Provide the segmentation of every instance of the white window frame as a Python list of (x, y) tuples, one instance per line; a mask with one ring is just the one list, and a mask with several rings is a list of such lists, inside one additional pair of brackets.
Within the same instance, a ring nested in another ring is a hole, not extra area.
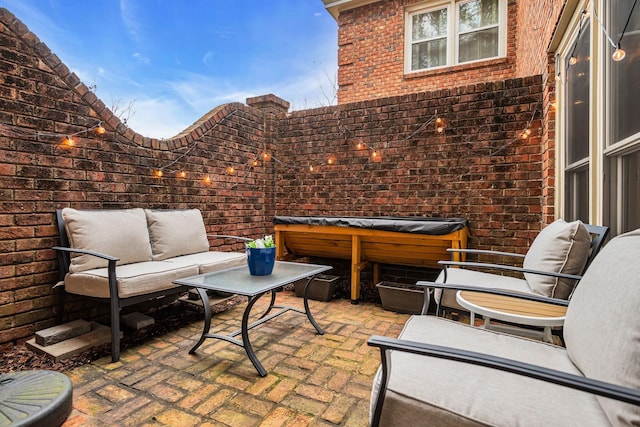
[[(622, 168), (623, 156), (640, 149), (640, 131), (623, 140), (607, 144), (613, 137), (613, 124), (611, 120), (610, 71), (612, 50), (609, 42), (601, 30), (600, 23), (593, 16), (594, 11), (607, 28), (611, 27), (608, 19), (610, 0), (580, 0), (575, 4), (575, 8), (568, 25), (564, 32), (557, 49), (560, 59), (556, 64), (559, 80), (556, 85), (557, 106), (556, 111), (556, 178), (555, 207), (558, 218), (565, 218), (567, 205), (566, 194), (567, 185), (565, 172), (569, 168), (580, 165), (566, 165), (566, 128), (564, 86), (566, 79), (564, 65), (570, 54), (583, 10), (591, 12), (591, 27), (590, 101), (591, 109), (589, 115), (589, 197), (590, 203), (589, 222), (596, 224), (604, 224), (612, 227), (611, 236), (625, 232), (622, 226), (622, 219), (625, 208), (622, 196)], [(617, 185), (613, 186), (608, 182), (604, 182), (608, 161), (615, 161), (617, 165), (617, 177), (607, 177), (607, 180), (615, 180)], [(607, 218), (611, 198), (615, 198), (615, 218)], [(615, 194), (611, 195), (612, 187)]]
[[(440, 69), (462, 64), (468, 64), (506, 57), (507, 23), (507, 0), (498, 0), (498, 52), (497, 56), (462, 62), (458, 62), (459, 44), (459, 36), (466, 33), (459, 33), (459, 5), (471, 2), (475, 0), (434, 0), (417, 4), (407, 8), (405, 12), (405, 74), (415, 73)], [(441, 66), (412, 70), (412, 47), (414, 43), (412, 36), (412, 26), (413, 16), (441, 9), (447, 9), (447, 45), (446, 64)], [(481, 28), (472, 30), (471, 32), (476, 32), (484, 28)]]

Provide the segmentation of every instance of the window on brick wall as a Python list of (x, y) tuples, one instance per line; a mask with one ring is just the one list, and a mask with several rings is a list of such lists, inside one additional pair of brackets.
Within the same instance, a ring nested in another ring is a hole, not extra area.
[[(557, 112), (559, 135), (557, 164), (561, 166), (558, 177), (559, 216), (608, 225), (614, 235), (640, 228), (640, 130), (640, 86), (637, 79), (640, 74), (640, 7), (633, 8), (635, 0), (621, 0), (599, 1), (592, 4), (584, 0), (578, 3), (572, 12), (571, 22), (565, 31), (558, 50), (559, 60), (557, 64), (560, 79), (557, 89), (559, 107)], [(627, 54), (621, 62), (612, 61), (613, 45), (622, 37), (621, 45)], [(594, 11), (599, 19), (589, 18), (587, 11)]]
[(405, 55), (407, 72), (411, 72), (489, 59), (505, 56), (506, 48), (506, 0), (468, 0), (462, 1), (448, 0), (446, 1), (432, 1), (421, 3), (408, 9), (406, 17), (406, 44)]

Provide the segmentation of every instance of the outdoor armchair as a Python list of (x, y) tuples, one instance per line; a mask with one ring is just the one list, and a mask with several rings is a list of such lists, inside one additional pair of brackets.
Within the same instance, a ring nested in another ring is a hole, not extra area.
[[(473, 284), (474, 286), (498, 288), (527, 293), (532, 293), (562, 299), (569, 299), (575, 286), (600, 249), (609, 231), (609, 227), (584, 224), (580, 221), (566, 222), (560, 219), (544, 228), (533, 242), (526, 255), (506, 252), (472, 249), (454, 249), (449, 251), (486, 256), (514, 258), (523, 266), (506, 265), (494, 263), (442, 261), (438, 263), (445, 267), (435, 281), (441, 283)], [(442, 306), (465, 311), (455, 300), (455, 291), (435, 289), (436, 315)], [(521, 277), (499, 274), (503, 272), (518, 272)]]
[[(417, 315), (409, 319), (398, 339), (372, 336), (368, 344), (380, 348), (382, 364), (374, 380), (370, 410), (372, 425), (416, 425), (461, 426), (482, 425), (509, 426), (574, 425), (579, 426), (640, 425), (640, 365), (637, 360), (640, 349), (640, 318), (637, 314), (640, 296), (640, 229), (612, 239), (595, 259), (569, 301), (524, 294), (524, 298), (568, 305), (564, 331), (566, 348), (471, 326), (438, 317)], [(453, 287), (457, 285), (419, 282), (420, 287)], [(487, 292), (519, 296), (516, 292), (494, 289)]]

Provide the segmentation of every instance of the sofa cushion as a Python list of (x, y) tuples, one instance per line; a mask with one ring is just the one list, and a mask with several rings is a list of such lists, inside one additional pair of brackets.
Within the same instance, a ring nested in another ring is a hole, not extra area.
[[(576, 365), (586, 376), (629, 387), (640, 389), (640, 320), (638, 309), (640, 303), (640, 229), (613, 238), (597, 255), (573, 295), (567, 311), (563, 334), (569, 355)], [(640, 407), (633, 406), (602, 398), (601, 403), (613, 425), (640, 425)]]
[[(417, 425), (452, 426), (480, 425), (525, 426), (574, 425), (607, 425), (607, 420), (595, 397), (589, 394), (553, 384), (479, 366), (396, 351), (391, 351), (391, 373), (380, 425), (412, 426)], [(400, 337), (406, 340), (459, 348), (544, 366), (580, 376), (580, 371), (574, 366), (563, 348), (526, 339), (472, 327), (432, 316), (413, 316), (408, 320)], [(379, 385), (380, 375), (378, 371), (372, 392), (372, 410)]]
[(155, 210), (145, 209), (153, 256), (153, 260), (157, 261), (178, 256), (209, 251), (209, 244), (203, 219), (200, 210), (196, 209), (180, 210)]
[[(77, 249), (90, 250), (120, 258), (117, 265), (148, 261), (152, 259), (151, 247), (147, 227), (147, 221), (143, 209), (109, 210), (78, 210), (70, 208), (63, 208), (62, 213), (69, 242), (71, 247)], [(76, 255), (71, 257), (71, 263), (69, 271), (73, 273), (108, 266), (108, 261), (91, 255)]]
[[(116, 270), (118, 293), (118, 297), (123, 298), (146, 294), (179, 286), (171, 283), (175, 280), (198, 274), (198, 266), (193, 264), (159, 261), (149, 261), (119, 266)], [(108, 282), (108, 268), (100, 268), (67, 274), (65, 278), (65, 292), (93, 297), (106, 298), (110, 297)]]
[[(523, 267), (529, 269), (570, 274), (580, 275), (585, 267), (589, 253), (591, 241), (591, 237), (581, 221), (567, 222), (559, 219), (545, 227), (537, 236), (528, 251), (523, 262)], [(575, 280), (557, 278), (535, 274), (525, 273), (525, 278), (533, 292), (546, 296), (564, 299), (568, 299), (576, 283)]]
[[(440, 274), (435, 282), (479, 286), (483, 288), (497, 288), (527, 293), (531, 293), (529, 286), (525, 280), (514, 277), (460, 268), (447, 268), (447, 280), (444, 282), (444, 269)], [(458, 304), (456, 300), (456, 290), (449, 290), (435, 289), (434, 295), (435, 301), (440, 301), (441, 306), (460, 310), (467, 311)]]
[(211, 252), (203, 252), (187, 255), (166, 259), (165, 262), (174, 262), (184, 264), (194, 264), (198, 266), (199, 274), (208, 273), (242, 265), (246, 265), (246, 253), (209, 251)]

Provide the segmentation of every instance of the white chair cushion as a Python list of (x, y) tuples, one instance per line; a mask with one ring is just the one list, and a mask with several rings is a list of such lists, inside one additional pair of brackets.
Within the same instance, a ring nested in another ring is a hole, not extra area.
[(209, 251), (211, 252), (204, 252), (187, 255), (166, 259), (165, 262), (174, 262), (184, 264), (194, 264), (198, 266), (199, 274), (208, 273), (228, 268), (244, 265), (246, 265), (246, 253)]
[[(564, 338), (569, 355), (576, 365), (586, 376), (629, 387), (640, 389), (640, 317), (637, 312), (640, 302), (640, 229), (613, 238), (596, 256), (573, 295), (567, 311), (564, 329)], [(613, 425), (640, 425), (640, 407), (633, 406), (602, 398), (600, 402)]]
[[(543, 271), (578, 275), (582, 273), (588, 257), (591, 241), (591, 237), (581, 221), (576, 221), (568, 223), (560, 218), (546, 227), (539, 233), (529, 249), (523, 262), (523, 268)], [(576, 280), (561, 279), (529, 273), (525, 273), (525, 278), (533, 292), (546, 296), (564, 299), (568, 299), (576, 283)]]
[[(414, 426), (419, 425), (450, 426), (486, 425), (501, 426), (540, 426), (563, 425), (587, 426), (606, 425), (607, 420), (595, 397), (586, 393), (548, 383), (478, 366), (406, 353), (392, 351), (391, 375), (380, 425)], [(408, 320), (400, 337), (407, 340), (460, 348), (540, 365), (570, 373), (580, 375), (563, 348), (526, 339), (472, 327), (432, 316), (413, 316)], [(374, 382), (372, 398), (376, 395), (379, 385), (380, 371)]]
[[(116, 271), (119, 298), (125, 298), (133, 296), (146, 294), (171, 288), (176, 286), (172, 281), (198, 274), (198, 266), (194, 264), (183, 264), (175, 262), (157, 261), (147, 261), (138, 263), (119, 266)], [(103, 298), (110, 298), (107, 268), (99, 268), (66, 275), (65, 280), (65, 291), (75, 294)]]
[[(78, 210), (70, 208), (63, 208), (62, 215), (71, 248), (89, 250), (117, 257), (119, 258), (118, 265), (123, 264), (150, 261), (152, 256), (147, 227), (147, 221), (143, 209), (109, 210)], [(70, 273), (78, 272), (107, 266), (108, 262), (100, 258), (88, 255), (71, 256)]]
[(145, 209), (154, 261), (201, 252), (209, 251), (209, 244), (203, 219), (200, 210), (196, 209), (182, 210), (153, 210)]
[[(513, 277), (461, 268), (449, 268), (447, 271), (447, 279), (446, 283), (467, 285), (471, 285), (486, 288), (496, 288), (526, 293), (532, 293), (529, 287), (526, 280)], [(440, 300), (441, 307), (447, 307), (464, 311), (468, 311), (458, 304), (456, 300), (456, 290), (449, 290), (435, 289), (434, 295), (435, 301)], [(444, 284), (444, 269), (435, 281)]]

